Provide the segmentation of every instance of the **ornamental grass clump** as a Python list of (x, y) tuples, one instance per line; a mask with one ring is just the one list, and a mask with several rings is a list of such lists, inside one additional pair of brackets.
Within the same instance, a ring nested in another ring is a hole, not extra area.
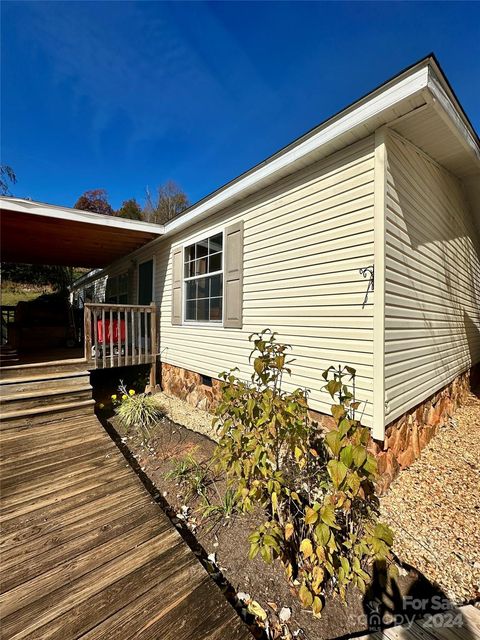
[(155, 396), (146, 393), (138, 394), (132, 389), (127, 391), (123, 384), (119, 388), (119, 394), (112, 395), (115, 411), (120, 423), (127, 433), (133, 430), (139, 434), (145, 444), (150, 438), (152, 429), (164, 415), (164, 411), (161, 404)]
[(389, 528), (378, 520), (378, 502), (374, 484), (377, 474), (376, 459), (367, 450), (370, 434), (354, 416), (359, 406), (344, 380), (354, 381), (355, 371), (348, 367), (327, 370), (323, 374), (325, 389), (332, 398), (331, 412), (337, 426), (324, 436), (308, 417), (307, 393), (302, 389), (282, 390), (282, 378), (292, 372), (286, 357), (289, 346), (277, 343), (275, 333), (266, 330), (250, 337), (254, 372), (249, 383), (238, 379), (234, 370), (223, 374), (222, 399), (215, 414), (220, 439), (214, 455), (218, 467), (226, 473), (228, 485), (234, 492), (238, 509), (246, 513), (258, 505), (264, 509), (265, 519), (250, 535), (250, 559), (259, 554), (267, 564), (278, 558), (283, 563), (287, 578), (297, 590), (301, 603), (319, 617), (327, 595), (336, 592), (345, 600), (347, 586), (352, 585), (364, 592), (370, 580), (368, 569), (373, 560), (389, 560), (393, 536)]

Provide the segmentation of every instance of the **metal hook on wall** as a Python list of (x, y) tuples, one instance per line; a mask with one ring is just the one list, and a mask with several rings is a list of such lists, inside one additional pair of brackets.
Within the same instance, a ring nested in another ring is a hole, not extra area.
[(369, 279), (368, 285), (362, 305), (362, 310), (368, 302), (368, 296), (370, 291), (374, 292), (374, 266), (372, 265), (367, 267), (361, 268), (359, 269), (359, 273), (365, 278)]

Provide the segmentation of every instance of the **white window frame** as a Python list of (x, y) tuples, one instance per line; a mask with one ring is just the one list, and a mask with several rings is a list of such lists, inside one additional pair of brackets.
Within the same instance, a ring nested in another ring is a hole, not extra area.
[[(182, 248), (182, 325), (192, 327), (219, 328), (223, 327), (224, 319), (225, 280), (224, 276), (225, 258), (225, 229), (222, 227), (212, 229), (199, 235), (192, 236), (184, 241), (181, 246)], [(204, 321), (186, 320), (186, 306), (187, 302), (186, 293), (186, 282), (204, 277), (207, 277), (222, 274), (222, 316), (220, 320)], [(194, 244), (220, 234), (222, 235), (222, 256), (221, 269), (211, 273), (185, 278), (185, 249)]]

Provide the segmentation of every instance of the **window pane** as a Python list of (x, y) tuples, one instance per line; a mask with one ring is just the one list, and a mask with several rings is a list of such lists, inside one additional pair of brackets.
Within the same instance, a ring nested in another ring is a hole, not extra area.
[(209, 298), (203, 298), (205, 299), (200, 299), (196, 301), (197, 309), (197, 321), (209, 321), (209, 313), (208, 306)]
[(210, 277), (210, 291), (209, 293), (210, 297), (217, 297), (222, 295), (223, 276), (221, 274)]
[(198, 278), (200, 279), (196, 280), (197, 284), (197, 292), (196, 297), (199, 298), (205, 298), (209, 296), (209, 289), (208, 291), (209, 279), (207, 278)]
[(121, 294), (118, 300), (119, 304), (127, 304), (128, 300), (128, 295), (126, 294)]
[(187, 281), (186, 286), (186, 299), (188, 300), (195, 299), (197, 296), (196, 292), (197, 286), (197, 282), (198, 281), (195, 280), (191, 281)]
[(199, 259), (195, 261), (195, 275), (203, 275), (208, 272), (207, 271), (207, 262), (208, 258), (204, 257)]
[(190, 261), (195, 259), (195, 246), (194, 244), (185, 248), (185, 261)]
[(198, 260), (198, 258), (206, 256), (208, 253), (208, 239), (207, 239), (195, 244), (196, 250), (196, 256), (195, 256)]
[(195, 275), (195, 262), (193, 261), (191, 262), (187, 262), (185, 265), (185, 269), (184, 271), (185, 277), (191, 277)]
[(215, 321), (221, 321), (222, 317), (222, 298), (219, 297), (215, 298), (210, 298), (210, 320)]
[(223, 233), (222, 235), (221, 233), (214, 236), (209, 239), (209, 253), (215, 253), (222, 250), (223, 242)]
[(186, 305), (186, 320), (196, 320), (196, 301), (194, 300), (187, 300)]
[(209, 273), (213, 272), (222, 270), (221, 269), (222, 257), (222, 253), (217, 253), (217, 254), (209, 256)]

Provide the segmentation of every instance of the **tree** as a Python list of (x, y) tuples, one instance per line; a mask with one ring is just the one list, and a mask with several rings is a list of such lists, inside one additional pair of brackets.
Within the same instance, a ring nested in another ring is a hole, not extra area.
[(143, 214), (141, 208), (135, 198), (123, 201), (122, 205), (115, 215), (119, 217), (131, 219), (136, 220), (143, 220)]
[(74, 206), (75, 209), (78, 209), (106, 215), (113, 215), (114, 212), (111, 206), (108, 202), (108, 195), (106, 189), (93, 189), (85, 192), (77, 201)]
[(156, 196), (152, 196), (147, 188), (146, 202), (144, 210), (144, 215), (146, 220), (160, 224), (164, 224), (178, 215), (186, 209), (190, 204), (186, 194), (176, 182), (170, 180), (157, 188)]
[(51, 265), (36, 265), (17, 263), (1, 263), (1, 272), (2, 280), (7, 281), (24, 284), (45, 285), (51, 285), (56, 290), (64, 290), (73, 283), (74, 275), (74, 268)]
[(12, 168), (8, 165), (0, 165), (0, 195), (10, 195), (8, 182), (15, 184), (17, 180), (16, 176)]

